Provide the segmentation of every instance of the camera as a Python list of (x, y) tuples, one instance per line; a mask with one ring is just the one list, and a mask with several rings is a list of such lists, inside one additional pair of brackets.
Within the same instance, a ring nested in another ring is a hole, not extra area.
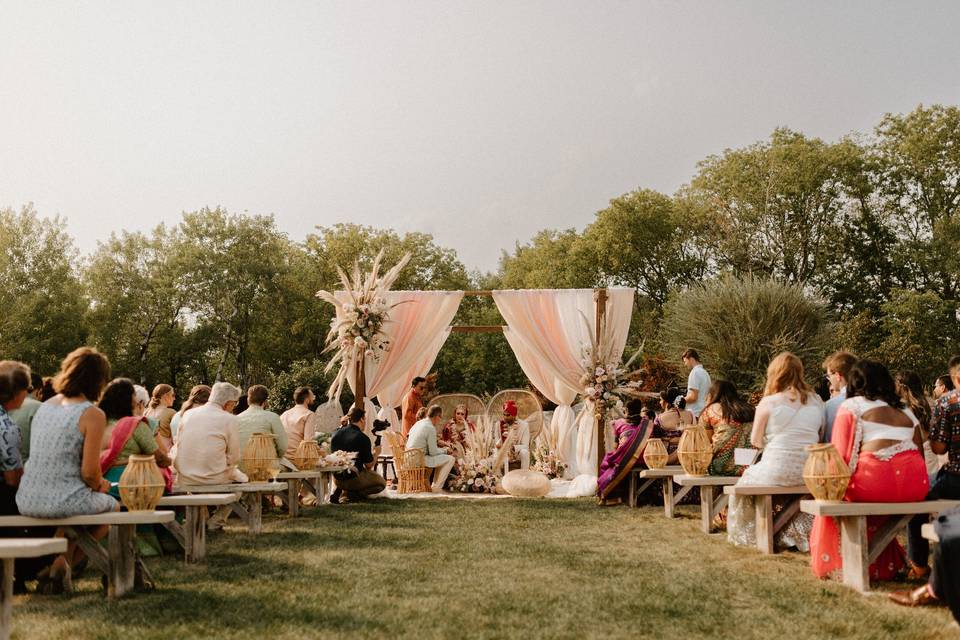
[(375, 446), (379, 447), (381, 444), (382, 432), (386, 430), (390, 427), (390, 421), (375, 419), (372, 424), (371, 431), (375, 437)]

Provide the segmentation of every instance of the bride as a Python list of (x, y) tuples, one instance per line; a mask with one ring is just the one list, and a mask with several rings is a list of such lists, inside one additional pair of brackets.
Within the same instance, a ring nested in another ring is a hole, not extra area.
[[(752, 446), (762, 450), (762, 460), (746, 469), (737, 485), (797, 486), (803, 484), (802, 471), (807, 455), (805, 446), (817, 443), (825, 420), (825, 409), (822, 401), (804, 381), (803, 365), (798, 356), (785, 352), (775, 357), (768, 367), (763, 399), (757, 406), (751, 438)], [(754, 545), (756, 541), (754, 497), (748, 496), (731, 496), (728, 514), (728, 539), (736, 545)], [(781, 547), (795, 547), (805, 553), (809, 548), (808, 540), (813, 518), (805, 514), (800, 514), (784, 528), (777, 541)]]

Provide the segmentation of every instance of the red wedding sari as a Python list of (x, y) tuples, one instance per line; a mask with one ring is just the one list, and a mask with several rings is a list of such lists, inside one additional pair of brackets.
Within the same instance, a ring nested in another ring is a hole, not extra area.
[[(839, 409), (834, 423), (831, 441), (841, 456), (851, 468), (852, 474), (844, 499), (853, 502), (912, 502), (924, 500), (929, 488), (929, 481), (923, 456), (914, 446), (892, 447), (876, 452), (860, 452), (863, 431), (861, 415), (874, 406), (867, 406), (863, 398), (856, 397), (846, 400)], [(819, 577), (838, 576), (842, 569), (839, 528), (834, 518), (819, 516), (815, 518), (810, 538), (811, 566), (813, 573)], [(895, 538), (869, 567), (871, 580), (892, 580), (906, 565), (906, 556), (902, 546)], [(886, 515), (867, 518), (867, 535), (869, 541), (886, 521)]]

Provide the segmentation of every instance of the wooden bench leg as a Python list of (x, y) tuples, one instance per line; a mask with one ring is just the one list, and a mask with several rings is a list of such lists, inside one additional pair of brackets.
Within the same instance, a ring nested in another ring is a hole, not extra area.
[(888, 545), (890, 544), (900, 531), (906, 527), (913, 516), (907, 515), (905, 516), (890, 516), (885, 523), (875, 531), (872, 539), (869, 543), (869, 547), (867, 559), (868, 563), (872, 564)]
[(87, 557), (91, 565), (98, 571), (108, 578), (109, 583), (111, 569), (109, 556), (106, 550), (82, 527), (65, 527), (65, 534), (68, 539), (76, 542), (79, 547)]
[(843, 566), (842, 574), (843, 578), (843, 583), (863, 593), (868, 592), (870, 588), (867, 531), (866, 516), (845, 516), (836, 518), (839, 523), (841, 534), (841, 554)]
[(701, 518), (701, 527), (704, 533), (710, 534), (712, 530), (712, 516), (715, 487), (710, 485), (700, 486)]
[(299, 509), (300, 479), (289, 479), (287, 491), (289, 517), (294, 518), (299, 517)]
[(674, 518), (674, 490), (672, 478), (663, 478), (663, 485), (664, 507), (665, 516), (668, 518)]
[(637, 490), (636, 492), (638, 474), (635, 471), (631, 470), (629, 474), (628, 499), (628, 506), (631, 508), (636, 508), (637, 504)]
[(199, 563), (205, 561), (206, 545), (206, 537), (207, 507), (200, 505), (186, 507), (184, 527), (185, 549), (185, 563)]
[(14, 572), (14, 559), (10, 558), (4, 558), (2, 565), (2, 591), (0, 591), (0, 640), (9, 640), (12, 630), (12, 614), (13, 594)]
[(759, 495), (754, 497), (755, 507), (755, 518), (756, 540), (757, 547), (760, 552), (767, 554), (773, 554), (775, 551), (775, 534), (773, 516), (773, 495)]
[[(330, 502), (330, 487), (332, 476), (333, 475), (327, 472), (323, 472), (320, 476), (319, 481), (319, 486), (318, 488), (320, 492), (317, 496), (319, 504), (325, 504)], [(384, 468), (384, 478), (386, 478), (386, 465)]]
[(109, 564), (108, 583), (108, 598), (118, 598), (133, 590), (135, 579), (135, 525), (117, 525), (109, 527), (108, 540)]
[(250, 533), (259, 535), (262, 531), (262, 494), (259, 492), (249, 492), (244, 495), (244, 500), (246, 504), (247, 523)]

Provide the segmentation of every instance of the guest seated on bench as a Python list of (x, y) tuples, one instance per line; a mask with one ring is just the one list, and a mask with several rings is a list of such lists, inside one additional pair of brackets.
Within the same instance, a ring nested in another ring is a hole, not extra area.
[(258, 433), (273, 435), (275, 450), (278, 458), (283, 458), (287, 450), (287, 435), (280, 417), (275, 413), (266, 409), (270, 391), (264, 385), (252, 385), (247, 392), (248, 408), (238, 415), (240, 442), (240, 451), (244, 449), (251, 436)]
[(686, 400), (678, 388), (671, 387), (659, 394), (661, 412), (654, 420), (652, 437), (662, 439), (669, 455), (667, 465), (678, 465), (678, 458), (676, 452), (683, 429), (695, 423), (695, 418), (692, 412), (686, 410)]
[(716, 380), (712, 385), (707, 397), (707, 404), (699, 419), (699, 424), (704, 426), (711, 438), (713, 447), (713, 456), (709, 469), (709, 475), (726, 476), (739, 476), (743, 474), (744, 466), (734, 464), (734, 451), (738, 448), (749, 448), (754, 416), (754, 409), (740, 397), (734, 384), (725, 380)]
[[(803, 484), (802, 472), (807, 456), (805, 446), (818, 443), (825, 413), (823, 402), (804, 381), (804, 369), (801, 360), (793, 354), (785, 352), (775, 357), (768, 367), (764, 395), (757, 407), (750, 441), (754, 447), (762, 450), (762, 460), (746, 469), (736, 486), (752, 485), (795, 486)], [(734, 496), (730, 498), (728, 513), (728, 540), (736, 545), (756, 546), (756, 508), (754, 496)], [(803, 552), (808, 549), (808, 536), (811, 520), (807, 514), (800, 514), (784, 527), (777, 542), (782, 548), (795, 547)]]
[[(46, 402), (39, 408), (32, 422), (30, 455), (16, 499), (20, 512), (26, 516), (42, 518), (65, 518), (80, 515), (92, 515), (119, 509), (118, 503), (108, 495), (110, 484), (101, 474), (100, 457), (106, 423), (105, 413), (92, 403), (99, 398), (110, 376), (110, 364), (107, 358), (93, 348), (82, 347), (69, 354), (63, 361), (54, 382), (57, 395)], [(66, 554), (58, 558), (39, 587), (42, 593), (59, 593), (72, 591), (70, 568), (84, 556), (74, 543), (70, 543)], [(99, 527), (90, 533), (97, 540), (107, 535), (108, 527)]]
[[(919, 448), (921, 443), (918, 420), (897, 394), (894, 380), (883, 364), (869, 360), (859, 360), (850, 370), (848, 380), (848, 397), (839, 408), (830, 441), (849, 466), (852, 474), (844, 499), (853, 502), (920, 502), (926, 496), (929, 486), (925, 463)], [(827, 577), (842, 570), (839, 528), (833, 518), (817, 516), (810, 538), (812, 571), (819, 577)], [(900, 543), (894, 538), (869, 567), (870, 578), (874, 580), (892, 580), (906, 565), (906, 556)], [(867, 538), (886, 520), (886, 516), (867, 518)]]
[[(112, 483), (118, 483), (131, 455), (153, 455), (158, 465), (163, 471), (170, 467), (171, 461), (157, 442), (147, 421), (141, 416), (135, 415), (135, 408), (139, 405), (134, 393), (135, 386), (132, 381), (126, 378), (116, 378), (108, 384), (98, 404), (107, 419), (107, 429), (106, 448), (101, 454), (101, 470), (105, 478)], [(120, 499), (118, 486), (113, 486), (109, 493), (115, 498)], [(172, 487), (172, 475), (167, 471), (163, 475), (167, 481), (168, 489)]]
[(211, 391), (210, 387), (206, 385), (195, 385), (191, 390), (187, 399), (181, 406), (180, 410), (171, 418), (170, 428), (172, 439), (168, 447), (168, 451), (172, 451), (173, 443), (176, 439), (180, 424), (187, 412), (198, 407), (205, 405), (209, 399)]
[(173, 454), (178, 483), (182, 485), (214, 485), (248, 481), (247, 476), (237, 468), (242, 454), (239, 443), (238, 419), (231, 413), (240, 396), (240, 390), (230, 383), (218, 382), (213, 386), (208, 402), (184, 415), (178, 429)]
[(615, 420), (612, 426), (617, 442), (617, 448), (606, 455), (601, 463), (597, 494), (599, 503), (605, 506), (621, 504), (626, 494), (630, 472), (638, 465), (643, 466), (642, 456), (652, 429), (652, 422), (643, 415), (643, 404), (641, 400), (631, 398), (626, 405), (627, 418)]
[(373, 451), (369, 436), (364, 432), (365, 420), (365, 410), (359, 407), (353, 407), (345, 417), (348, 422), (334, 433), (331, 439), (331, 451), (357, 452), (354, 464), (356, 471), (348, 471), (335, 474), (334, 479), (336, 488), (329, 501), (334, 505), (351, 501), (364, 500), (367, 496), (382, 492), (386, 486), (386, 480), (373, 470), (380, 452), (379, 447)]

